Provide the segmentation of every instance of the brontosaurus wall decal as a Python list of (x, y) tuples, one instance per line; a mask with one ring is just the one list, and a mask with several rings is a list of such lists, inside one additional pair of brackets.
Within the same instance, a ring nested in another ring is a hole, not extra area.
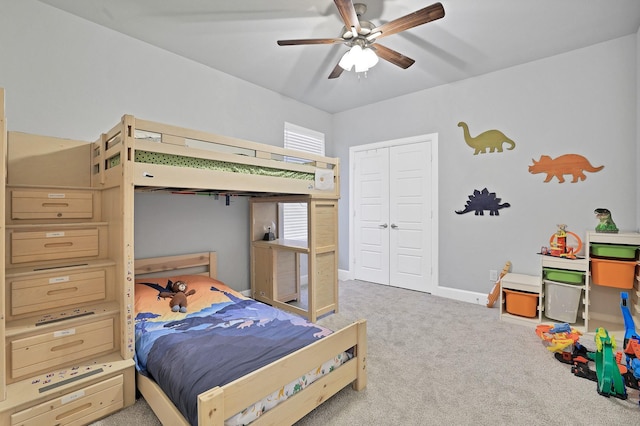
[(515, 148), (515, 142), (509, 138), (502, 132), (498, 130), (488, 130), (480, 134), (475, 137), (471, 137), (468, 126), (465, 122), (459, 122), (458, 126), (463, 128), (465, 143), (475, 150), (474, 155), (481, 153), (486, 153), (488, 148), (490, 153), (497, 152), (503, 152), (503, 144), (506, 143), (511, 146), (506, 149), (511, 150)]
[(586, 178), (585, 171), (593, 173), (597, 172), (603, 169), (605, 165), (597, 167), (592, 166), (586, 158), (577, 154), (565, 154), (553, 159), (547, 155), (542, 155), (538, 161), (532, 159), (533, 163), (528, 169), (531, 174), (546, 173), (545, 183), (551, 181), (554, 176), (558, 178), (559, 183), (566, 182), (562, 175), (569, 174), (573, 175), (572, 183), (576, 183), (580, 180), (584, 181)]

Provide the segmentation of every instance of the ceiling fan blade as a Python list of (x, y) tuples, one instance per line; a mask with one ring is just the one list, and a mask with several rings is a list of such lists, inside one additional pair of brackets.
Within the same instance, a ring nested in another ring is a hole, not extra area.
[(342, 74), (343, 70), (343, 68), (338, 64), (337, 63), (334, 69), (333, 69), (328, 78), (329, 79), (333, 79), (337, 78)]
[(347, 30), (350, 31), (352, 27), (355, 27), (356, 33), (359, 33), (361, 29), (358, 17), (354, 6), (352, 0), (333, 0), (342, 18), (344, 23)]
[(415, 60), (405, 56), (398, 52), (377, 43), (372, 46), (372, 47), (376, 52), (379, 57), (400, 67), (404, 69), (408, 68), (415, 63)]
[(376, 39), (397, 33), (444, 17), (445, 13), (444, 9), (441, 3), (438, 2), (412, 13), (396, 19), (373, 29), (370, 34), (374, 34), (379, 32), (382, 33), (376, 37)]
[(342, 38), (325, 38), (319, 39), (300, 39), (282, 40), (278, 40), (277, 44), (281, 46), (298, 45), (304, 45), (325, 44), (334, 44), (343, 43), (345, 40)]

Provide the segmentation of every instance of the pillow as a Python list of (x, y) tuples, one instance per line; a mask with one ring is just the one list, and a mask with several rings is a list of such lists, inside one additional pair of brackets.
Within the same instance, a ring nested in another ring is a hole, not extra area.
[[(226, 305), (233, 302), (233, 298), (248, 299), (242, 294), (230, 288), (223, 283), (215, 279), (200, 275), (179, 275), (170, 277), (146, 278), (139, 278), (135, 280), (135, 306), (136, 320), (143, 319), (147, 321), (168, 321), (181, 319), (190, 314), (194, 314), (218, 304)], [(172, 312), (169, 303), (171, 298), (159, 298), (160, 291), (166, 291), (169, 281), (174, 282), (179, 280), (186, 281), (188, 290), (194, 289), (196, 293), (187, 297), (188, 304), (186, 313)]]

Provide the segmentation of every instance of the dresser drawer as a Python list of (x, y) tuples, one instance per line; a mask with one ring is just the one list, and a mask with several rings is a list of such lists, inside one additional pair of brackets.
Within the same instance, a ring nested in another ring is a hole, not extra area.
[(66, 229), (46, 231), (15, 231), (11, 233), (11, 263), (15, 264), (28, 262), (67, 259), (70, 258), (96, 256), (99, 254), (99, 233), (97, 228), (91, 228), (87, 229)]
[(11, 416), (11, 426), (75, 425), (85, 425), (124, 407), (123, 376), (120, 375), (76, 391), (16, 413)]
[(90, 356), (110, 351), (114, 348), (114, 322), (112, 317), (68, 328), (62, 328), (42, 334), (23, 338), (18, 338), (10, 341), (10, 360), (9, 371), (12, 379), (56, 368)]
[(105, 299), (106, 285), (106, 271), (100, 270), (83, 272), (75, 272), (62, 275), (52, 275), (40, 276), (36, 278), (7, 280), (11, 293), (11, 315), (17, 315), (26, 314), (52, 308), (61, 308), (75, 304)]
[(93, 193), (84, 191), (58, 192), (49, 192), (21, 191), (15, 190), (11, 192), (11, 219), (53, 219), (60, 218), (83, 219), (89, 219), (93, 217)]

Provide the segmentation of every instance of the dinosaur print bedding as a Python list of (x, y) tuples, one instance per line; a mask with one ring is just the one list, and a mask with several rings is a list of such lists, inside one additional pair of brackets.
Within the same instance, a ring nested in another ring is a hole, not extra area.
[[(135, 363), (139, 372), (152, 378), (192, 425), (197, 424), (197, 395), (216, 386), (222, 386), (330, 334), (331, 330), (309, 322), (305, 319), (246, 297), (218, 281), (199, 275), (183, 275), (167, 278), (137, 279), (135, 287), (135, 332), (136, 344)], [(347, 353), (342, 353), (282, 389), (274, 389), (273, 394), (251, 406), (226, 421), (226, 425), (247, 424), (269, 408), (310, 384), (318, 377), (342, 364), (350, 357)], [(196, 290), (187, 299), (186, 313), (171, 311), (169, 300), (159, 296), (178, 280), (187, 282), (188, 290)]]

